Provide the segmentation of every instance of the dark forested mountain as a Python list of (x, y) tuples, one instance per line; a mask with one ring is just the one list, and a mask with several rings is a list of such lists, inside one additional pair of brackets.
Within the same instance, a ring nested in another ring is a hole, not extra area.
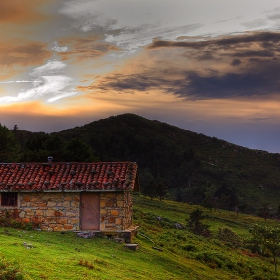
[(166, 196), (179, 201), (190, 202), (196, 204), (202, 204), (208, 207), (219, 207), (232, 210), (237, 209), (242, 212), (255, 212), (266, 205), (268, 209), (278, 209), (280, 194), (280, 155), (241, 147), (222, 140), (185, 130), (154, 120), (149, 120), (133, 114), (125, 114), (114, 116), (87, 124), (83, 126), (49, 134), (43, 133), (34, 133), (17, 131), (16, 137), (22, 146), (22, 161), (44, 161), (48, 155), (52, 155), (55, 161), (90, 161), (94, 160), (107, 161), (134, 161), (138, 163), (140, 174), (140, 183), (143, 192), (151, 197), (156, 196), (162, 198)]

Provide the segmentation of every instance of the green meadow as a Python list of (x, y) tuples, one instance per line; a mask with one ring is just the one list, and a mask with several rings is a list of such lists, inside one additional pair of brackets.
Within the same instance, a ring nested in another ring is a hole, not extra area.
[[(249, 228), (255, 224), (278, 225), (279, 221), (262, 219), (257, 217), (220, 210), (212, 210), (201, 208), (205, 217), (203, 223), (210, 225), (210, 235), (205, 237), (191, 233), (187, 226), (189, 215), (197, 206), (171, 201), (152, 200), (136, 194), (134, 198), (134, 224), (139, 226), (138, 234), (134, 237), (133, 242), (140, 245), (136, 251), (126, 248), (125, 244), (117, 242), (114, 238), (96, 238), (88, 239), (77, 237), (76, 233), (66, 232), (48, 232), (0, 227), (0, 279), (112, 279), (191, 279), (220, 280), (235, 279), (250, 279), (259, 280), (280, 279), (280, 274), (274, 271), (274, 267), (271, 258), (253, 254), (243, 245), (237, 248), (231, 244), (220, 240), (217, 234), (220, 228), (228, 228), (245, 241), (250, 237)], [(20, 271), (14, 278), (8, 278), (4, 276), (8, 269)]]

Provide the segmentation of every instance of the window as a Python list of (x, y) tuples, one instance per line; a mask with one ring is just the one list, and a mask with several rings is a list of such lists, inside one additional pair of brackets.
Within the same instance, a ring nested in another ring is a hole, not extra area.
[(1, 196), (1, 206), (17, 206), (17, 193), (13, 193), (11, 192), (3, 193), (2, 191)]

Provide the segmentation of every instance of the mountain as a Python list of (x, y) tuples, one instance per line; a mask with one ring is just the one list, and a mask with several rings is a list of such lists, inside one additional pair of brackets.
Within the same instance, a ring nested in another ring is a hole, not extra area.
[[(124, 114), (92, 122), (83, 126), (56, 132), (50, 134), (62, 139), (67, 142), (76, 137), (82, 140), (92, 148), (94, 156), (98, 157), (100, 161), (132, 161), (137, 162), (140, 172), (140, 183), (143, 192), (151, 196), (157, 195), (162, 191), (162, 197), (167, 193), (168, 197), (175, 200), (197, 204), (202, 204), (208, 207), (217, 207), (230, 210), (237, 210), (248, 213), (256, 212), (260, 208), (266, 206), (269, 210), (278, 209), (280, 193), (280, 155), (246, 148), (212, 137), (182, 129), (154, 120), (149, 120), (134, 114)], [(30, 140), (30, 134), (24, 133), (29, 136), (23, 142)], [(159, 191), (151, 192), (151, 188)], [(158, 190), (160, 184), (162, 190)]]

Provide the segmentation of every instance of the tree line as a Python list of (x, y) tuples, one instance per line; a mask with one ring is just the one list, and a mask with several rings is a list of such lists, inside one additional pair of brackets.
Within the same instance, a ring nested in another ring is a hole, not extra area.
[(20, 134), (17, 130), (11, 131), (5, 126), (0, 125), (0, 162), (46, 162), (49, 155), (52, 156), (56, 162), (73, 161), (90, 162), (99, 160), (94, 155), (91, 147), (80, 138), (75, 137), (68, 141), (63, 140), (60, 136), (42, 132), (33, 134), (23, 145), (20, 145)]

